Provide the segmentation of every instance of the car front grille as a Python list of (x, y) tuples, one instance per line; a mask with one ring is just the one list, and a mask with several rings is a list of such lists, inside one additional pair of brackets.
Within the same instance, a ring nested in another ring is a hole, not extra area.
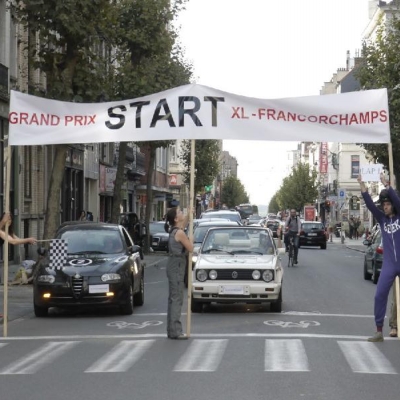
[(83, 289), (83, 277), (78, 278), (72, 277), (72, 288), (73, 294), (77, 296), (80, 295)]
[[(215, 280), (234, 280), (232, 281), (239, 280), (254, 280), (252, 276), (252, 274), (253, 270), (227, 269), (218, 269), (217, 272), (217, 279)], [(237, 273), (237, 278), (232, 277), (235, 275), (235, 277)]]

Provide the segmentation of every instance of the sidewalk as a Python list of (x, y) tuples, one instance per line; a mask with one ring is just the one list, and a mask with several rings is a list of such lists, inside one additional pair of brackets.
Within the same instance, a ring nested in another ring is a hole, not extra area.
[(361, 238), (357, 239), (349, 239), (347, 236), (343, 244), (341, 242), (341, 238), (338, 238), (334, 235), (331, 243), (329, 239), (327, 243), (329, 247), (329, 243), (338, 244), (344, 246), (349, 249), (364, 253), (367, 247), (363, 243), (364, 239)]

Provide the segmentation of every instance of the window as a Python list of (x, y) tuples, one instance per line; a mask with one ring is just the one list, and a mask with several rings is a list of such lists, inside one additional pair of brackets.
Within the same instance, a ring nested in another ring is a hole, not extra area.
[(357, 178), (359, 174), (359, 163), (360, 163), (358, 155), (352, 155), (351, 158), (351, 178)]
[(170, 162), (176, 163), (177, 162), (176, 145), (171, 145), (170, 148)]

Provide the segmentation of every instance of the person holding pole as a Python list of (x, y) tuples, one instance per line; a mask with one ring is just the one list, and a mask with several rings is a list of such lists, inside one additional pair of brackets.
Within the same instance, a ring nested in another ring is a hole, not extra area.
[(379, 223), (381, 229), (384, 252), (381, 273), (378, 282), (374, 302), (374, 311), (376, 330), (375, 334), (367, 340), (371, 342), (382, 342), (384, 339), (382, 330), (386, 311), (389, 293), (392, 286), (397, 276), (400, 276), (400, 219), (397, 210), (400, 210), (400, 199), (393, 189), (386, 180), (383, 173), (380, 177), (382, 184), (386, 187), (381, 192), (379, 196), (383, 212), (378, 209), (371, 198), (360, 174), (357, 179), (360, 185), (362, 196), (367, 207)]
[[(12, 220), (10, 215), (9, 213), (7, 218), (7, 214), (3, 214), (3, 216), (0, 225), (0, 245), (2, 245), (5, 241), (6, 236), (4, 228), (5, 224), (9, 225), (8, 232), (8, 242), (13, 245), (28, 244), (35, 244), (37, 241), (37, 239), (33, 237), (25, 238), (22, 239), (15, 235), (12, 228)], [(1, 223), (2, 223), (4, 219), (6, 219), (6, 221), (3, 226)]]
[(169, 233), (168, 247), (169, 251), (167, 266), (167, 274), (169, 286), (168, 306), (167, 317), (167, 335), (169, 339), (185, 340), (189, 337), (182, 332), (181, 313), (184, 295), (184, 282), (185, 270), (187, 267), (187, 256), (186, 252), (193, 252), (193, 244), (185, 234), (184, 229), (187, 225), (187, 221), (179, 207), (173, 207), (166, 213), (165, 231)]

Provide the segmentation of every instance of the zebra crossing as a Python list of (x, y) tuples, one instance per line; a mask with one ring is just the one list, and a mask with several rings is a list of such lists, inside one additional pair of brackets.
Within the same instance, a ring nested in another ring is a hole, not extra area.
[[(232, 339), (192, 339), (187, 342), (179, 342), (162, 339), (144, 339), (122, 340), (116, 343), (97, 343), (89, 340), (85, 341), (76, 340), (58, 341), (50, 341), (39, 344), (33, 341), (29, 347), (29, 351), (22, 355), (18, 355), (18, 342), (0, 342), (0, 359), (4, 359), (1, 354), (8, 348), (16, 356), (16, 360), (7, 365), (0, 364), (0, 377), (6, 375), (24, 375), (44, 372), (54, 364), (58, 364), (62, 357), (70, 357), (72, 361), (75, 355), (80, 352), (85, 351), (95, 344), (96, 356), (95, 360), (88, 359), (88, 365), (80, 366), (82, 372), (90, 374), (128, 372), (136, 363), (140, 363), (141, 367), (157, 368), (157, 365), (150, 365), (150, 359), (154, 363), (155, 354), (172, 346), (181, 353), (177, 359), (172, 359), (169, 368), (176, 373), (187, 372), (211, 372), (224, 369), (223, 363), (224, 357), (236, 357), (235, 362), (239, 365), (243, 365), (241, 357), (243, 353), (239, 342), (232, 343)], [(303, 339), (266, 339), (254, 342), (257, 347), (256, 357), (252, 360), (252, 364), (268, 373), (273, 372), (311, 372), (307, 346), (310, 350), (310, 342), (305, 347)], [(377, 344), (364, 341), (354, 341), (334, 340), (333, 346), (328, 350), (336, 349), (342, 355), (341, 359), (350, 372), (364, 374), (382, 374), (397, 375), (400, 368), (399, 358), (394, 352), (393, 357), (397, 363), (397, 370), (392, 364), (386, 355), (381, 351), (382, 347)], [(312, 351), (310, 357), (326, 357), (326, 353), (321, 355)], [(263, 352), (259, 350), (261, 344), (265, 347)], [(151, 352), (156, 353), (151, 357), (147, 357)], [(100, 347), (102, 354), (97, 354)]]

